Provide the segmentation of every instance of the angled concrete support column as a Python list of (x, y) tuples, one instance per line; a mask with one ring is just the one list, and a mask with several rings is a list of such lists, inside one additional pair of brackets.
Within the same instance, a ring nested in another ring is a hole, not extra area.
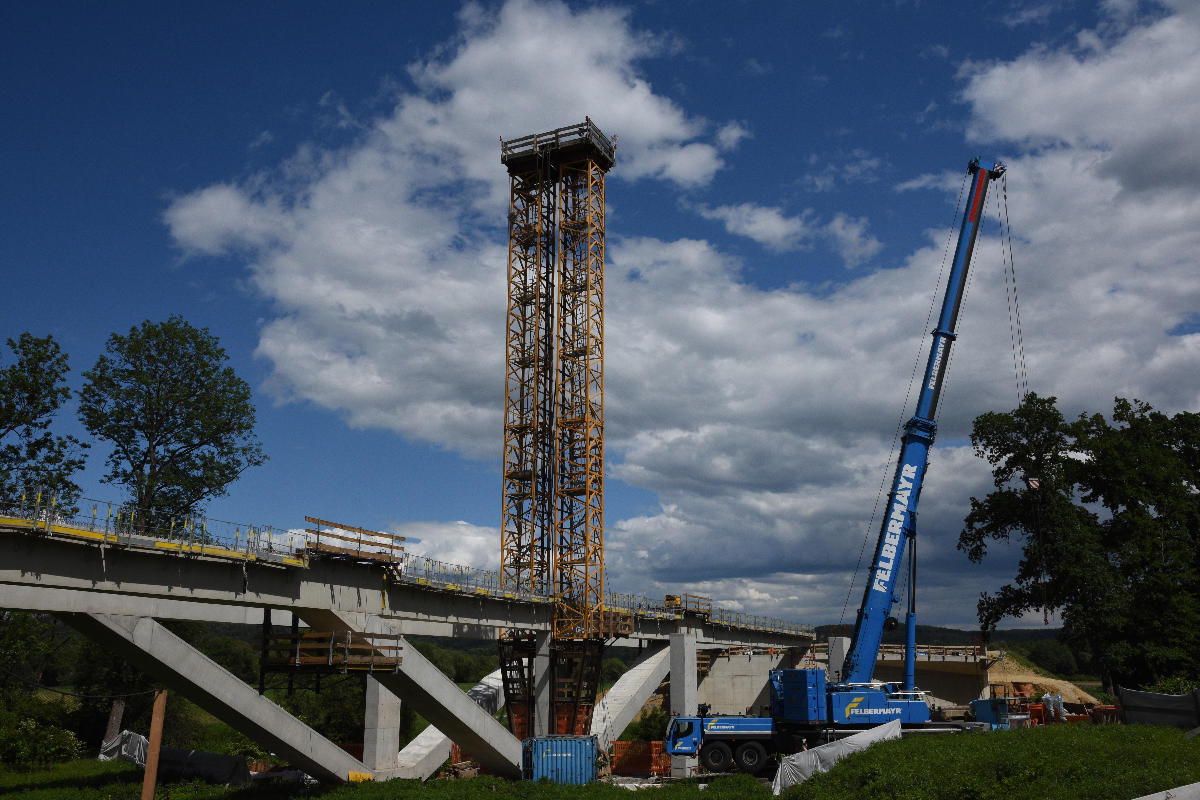
[[(499, 775), (518, 778), (521, 771), (521, 743), (503, 726), (484, 710), (415, 648), (406, 643), (403, 649), (402, 662), (397, 672), (387, 673), (378, 671), (373, 674), (382, 685), (411, 705), (413, 709), (475, 757), (481, 765)], [(348, 614), (326, 609), (304, 609), (303, 614), (307, 623), (316, 630), (347, 630), (369, 634), (395, 632), (389, 621), (376, 615)]]
[(499, 775), (516, 778), (520, 777), (522, 748), (520, 741), (414, 648), (406, 646), (400, 671), (393, 673), (376, 673), (379, 682), (411, 704), (414, 709), (473, 756), (484, 767)]
[[(413, 778), (422, 780), (429, 779), (450, 756), (451, 740), (435, 726), (430, 725), (409, 743), (400, 753), (396, 770), (380, 777)], [(504, 699), (501, 672), (496, 670), (482, 679), (480, 683), (467, 692), (467, 696), (489, 714), (493, 714), (504, 706)]]
[(63, 614), (62, 618), (85, 635), (109, 648), (140, 669), (154, 676), (174, 690), (261, 745), (284, 756), (295, 766), (319, 778), (346, 781), (350, 772), (370, 773), (365, 765), (279, 707), (151, 618), (95, 614)]
[[(697, 670), (696, 647), (697, 638), (695, 632), (690, 630), (679, 633), (671, 634), (669, 641), (670, 655), (670, 703), (672, 715), (693, 716), (697, 714)], [(672, 777), (686, 777), (695, 773), (697, 762), (696, 757), (672, 756)]]
[(364, 748), (363, 761), (371, 770), (378, 772), (396, 769), (399, 750), (400, 721), (402, 704), (400, 698), (384, 687), (372, 676), (368, 676), (366, 682), (366, 701), (364, 731)]
[(550, 702), (553, 689), (551, 685), (551, 654), (550, 649), (552, 634), (549, 630), (535, 633), (536, 651), (534, 658), (534, 719), (531, 734), (537, 738), (554, 734), (550, 719)]
[(645, 704), (670, 671), (670, 648), (664, 644), (645, 651), (605, 694), (596, 707), (592, 718), (591, 733), (597, 736), (600, 748), (606, 748), (637, 716)]

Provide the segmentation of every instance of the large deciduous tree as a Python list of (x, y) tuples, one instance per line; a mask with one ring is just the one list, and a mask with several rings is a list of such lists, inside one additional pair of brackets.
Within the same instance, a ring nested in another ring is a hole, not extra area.
[(8, 339), (7, 344), (14, 361), (0, 370), (0, 498), (12, 503), (24, 491), (45, 491), (57, 496), (61, 504), (70, 506), (78, 496), (79, 489), (70, 476), (84, 466), (82, 451), (86, 446), (71, 436), (59, 436), (50, 432), (49, 427), (57, 411), (71, 396), (64, 378), (69, 370), (67, 357), (51, 336), (35, 337), (26, 331), (16, 340)]
[(974, 498), (957, 546), (974, 562), (981, 562), (991, 541), (1018, 541), (1023, 550), (1014, 580), (995, 594), (982, 592), (977, 612), (983, 629), (992, 631), (1001, 619), (1037, 611), (1061, 613), (1066, 640), (1097, 663), (1108, 688), (1114, 681), (1130, 686), (1151, 684), (1173, 676), (1200, 676), (1200, 415), (1186, 411), (1169, 417), (1144, 403), (1116, 398), (1111, 423), (1099, 413), (1068, 422), (1056, 407), (1056, 400), (1031, 394), (1012, 412), (983, 414), (974, 421), (971, 439), (977, 454), (991, 462), (996, 490), (981, 500)]
[(227, 486), (245, 470), (266, 460), (254, 431), (255, 414), (250, 387), (227, 365), (228, 355), (206, 328), (195, 327), (177, 315), (161, 323), (144, 322), (124, 336), (113, 333), (94, 367), (83, 374), (86, 382), (80, 396), (80, 419), (94, 437), (110, 442), (114, 448), (107, 460), (108, 471), (102, 480), (126, 487), (141, 524), (155, 527), (169, 520), (199, 513), (205, 500), (225, 494)]

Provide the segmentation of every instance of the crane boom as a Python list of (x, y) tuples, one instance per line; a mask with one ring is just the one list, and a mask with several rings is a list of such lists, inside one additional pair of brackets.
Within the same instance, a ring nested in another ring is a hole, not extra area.
[[(968, 167), (972, 181), (938, 323), (935, 330), (915, 412), (906, 424), (886, 512), (881, 524), (876, 548), (857, 618), (854, 635), (840, 675), (845, 683), (866, 683), (871, 680), (880, 644), (891, 606), (900, 599), (894, 593), (906, 546), (916, 533), (915, 522), (918, 502), (928, 460), (928, 452), (936, 432), (936, 412), (948, 365), (951, 346), (956, 338), (955, 329), (965, 289), (970, 262), (983, 213), (985, 197), (990, 181), (1004, 174), (1005, 166), (999, 163), (985, 169), (976, 158)], [(915, 629), (915, 611), (910, 608), (908, 622), (910, 640)], [(905, 677), (911, 690), (911, 674)]]
[(705, 767), (714, 772), (726, 771), (733, 764), (746, 773), (760, 770), (767, 753), (792, 754), (812, 741), (850, 735), (867, 727), (896, 721), (909, 730), (944, 732), (967, 730), (978, 723), (931, 722), (930, 710), (923, 693), (914, 687), (915, 618), (914, 593), (910, 593), (904, 685), (872, 682), (877, 655), (892, 604), (899, 599), (894, 594), (907, 543), (911, 558), (917, 505), (936, 428), (936, 410), (944, 382), (972, 254), (982, 217), (989, 182), (1005, 173), (1002, 163), (984, 169), (976, 158), (967, 168), (973, 177), (957, 245), (914, 416), (907, 423), (889, 497), (851, 646), (843, 663), (839, 682), (828, 684), (825, 670), (819, 667), (773, 669), (769, 675), (770, 717), (709, 716), (707, 707), (701, 707), (700, 716), (673, 716), (665, 735), (665, 751), (673, 756), (698, 756)]

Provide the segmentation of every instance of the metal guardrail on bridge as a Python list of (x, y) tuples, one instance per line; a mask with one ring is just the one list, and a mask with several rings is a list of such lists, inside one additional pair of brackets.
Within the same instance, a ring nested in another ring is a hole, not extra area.
[(23, 493), (18, 501), (0, 503), (0, 527), (64, 536), (107, 545), (172, 552), (181, 554), (272, 563), (290, 567), (304, 567), (304, 557), (279, 539), (285, 532), (269, 526), (247, 525), (200, 517), (177, 518), (151, 524), (139, 519), (136, 510), (127, 504), (80, 498), (67, 507), (59, 503), (58, 498), (38, 492)]

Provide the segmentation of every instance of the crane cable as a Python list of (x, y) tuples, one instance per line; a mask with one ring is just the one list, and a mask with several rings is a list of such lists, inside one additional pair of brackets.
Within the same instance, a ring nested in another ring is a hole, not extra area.
[[(888, 480), (888, 472), (885, 466), (868, 526), (864, 534), (857, 563), (849, 582), (847, 593), (839, 620), (839, 626), (844, 625), (849, 602), (861, 568), (867, 545), (875, 528), (880, 506)], [(958, 218), (969, 173), (963, 176), (943, 251), (942, 258), (927, 314), (924, 330), (928, 331), (938, 299), (951, 243), (954, 238), (954, 224)], [(897, 444), (904, 426), (913, 387), (915, 383), (925, 345), (925, 340), (923, 336), (919, 341), (899, 420), (896, 424), (886, 464), (891, 464), (895, 453)]]
[[(1020, 406), (1029, 390), (1019, 306), (1019, 300), (1013, 255), (1011, 224), (1009, 218), (1007, 196), (1007, 171), (1000, 176), (1003, 200), (996, 205), (1007, 306), (1015, 383), (1017, 394), (1017, 405)], [(956, 351), (952, 349), (948, 357), (946, 374), (942, 395), (943, 399), (948, 396), (952, 380), (951, 368)], [(965, 308), (975, 271), (968, 271), (962, 306)], [(935, 414), (935, 424), (940, 417), (940, 408), (946, 406), (943, 402)]]
[[(1009, 322), (1015, 384), (1017, 393), (1017, 405), (1020, 406), (1028, 392), (1028, 378), (1024, 348), (1012, 240), (1011, 224), (1008, 211), (1007, 188), (1007, 171), (1001, 175), (1003, 202), (997, 202), (997, 216)], [(951, 350), (947, 365), (943, 397), (948, 396), (952, 372), (950, 368), (956, 351)], [(974, 274), (969, 271), (963, 301), (964, 308)], [(940, 408), (935, 418), (940, 415)]]
[[(1027, 369), (1025, 357), (1012, 243), (1011, 223), (1009, 217), (1007, 195), (1007, 172), (1002, 179), (1003, 199), (1003, 217), (1000, 221), (1002, 232), (1002, 251), (1006, 248), (1008, 257), (1005, 274), (1015, 384), (1017, 393), (1017, 409), (1021, 407), (1029, 393)], [(1042, 532), (1039, 522), (1041, 498), (1040, 494), (1035, 493), (1035, 529), (1032, 536), (1037, 540), (1039, 570), (1044, 624), (1049, 624), (1050, 609), (1046, 595), (1045, 562), (1041, 555), (1043, 551)]]
[(1007, 192), (1007, 171), (1002, 176), (1001, 184), (1003, 192), (1003, 218), (1001, 222), (1001, 231), (1002, 257), (1007, 250), (1007, 260), (1005, 276), (1010, 328), (1010, 338), (1012, 342), (1014, 375), (1018, 397), (1019, 407), (1029, 391), (1020, 315), (1019, 302), (1013, 254), (1011, 224), (1009, 218)]
[[(1028, 381), (1019, 308), (1019, 302), (1013, 254), (1011, 225), (1008, 212), (1007, 191), (1007, 171), (1001, 175), (1003, 202), (997, 201), (996, 205), (1002, 266), (1004, 275), (1015, 381), (1019, 407), (1028, 391)], [(956, 350), (952, 348), (948, 357), (942, 393), (943, 401), (950, 395), (953, 371), (952, 366)], [(961, 307), (965, 310), (975, 272), (969, 269)], [(948, 404), (943, 402), (935, 412), (934, 423), (939, 422), (941, 410)], [(907, 571), (901, 575), (901, 589), (905, 584), (907, 577)], [(927, 457), (931, 460), (934, 452), (931, 448)]]

